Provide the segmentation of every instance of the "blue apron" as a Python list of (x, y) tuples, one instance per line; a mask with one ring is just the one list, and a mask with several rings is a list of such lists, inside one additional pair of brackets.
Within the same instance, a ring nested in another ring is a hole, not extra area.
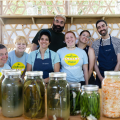
[(33, 71), (43, 71), (43, 79), (48, 78), (49, 77), (49, 73), (52, 72), (54, 72), (52, 65), (51, 54), (49, 50), (49, 58), (42, 60), (41, 58), (37, 58), (37, 54), (38, 54), (37, 52), (34, 64)]
[[(110, 45), (103, 46), (102, 43), (102, 39), (101, 37), (99, 51), (98, 59), (97, 59), (99, 63), (99, 66), (98, 67), (100, 72), (103, 78), (104, 76), (104, 71), (114, 71), (115, 67), (117, 63), (117, 55), (115, 53), (111, 38), (111, 35), (110, 38)], [(98, 77), (97, 75), (96, 77), (96, 83), (101, 89), (101, 82)]]

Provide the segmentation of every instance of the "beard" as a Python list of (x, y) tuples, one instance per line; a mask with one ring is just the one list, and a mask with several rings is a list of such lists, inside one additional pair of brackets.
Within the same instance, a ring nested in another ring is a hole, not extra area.
[(53, 22), (53, 28), (52, 26), (53, 31), (58, 32), (59, 33), (63, 31), (64, 27), (65, 26), (61, 27), (60, 25), (55, 25)]
[[(106, 29), (102, 30), (98, 33), (102, 36), (106, 36), (108, 32), (108, 30)], [(105, 31), (103, 34), (102, 31)]]

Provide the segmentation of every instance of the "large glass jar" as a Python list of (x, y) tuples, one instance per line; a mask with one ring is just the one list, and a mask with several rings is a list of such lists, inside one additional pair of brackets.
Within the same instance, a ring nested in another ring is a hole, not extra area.
[(120, 72), (110, 71), (105, 71), (105, 77), (102, 82), (102, 112), (104, 116), (112, 118), (116, 118), (120, 117)]
[(84, 89), (81, 94), (80, 100), (81, 110), (81, 118), (84, 119), (94, 118), (99, 119), (100, 117), (100, 96), (99, 91), (98, 93), (99, 87), (96, 85), (86, 85), (85, 84)]
[(21, 71), (8, 71), (10, 72), (6, 72), (5, 77), (2, 82), (2, 90), (1, 88), (2, 92), (2, 114), (7, 117), (14, 117), (21, 116), (23, 113), (23, 82), (21, 78), (20, 79), (21, 73)]
[(69, 85), (66, 80), (66, 73), (56, 72), (52, 72), (54, 73), (49, 73), (49, 78), (50, 78), (47, 88), (47, 114), (48, 120), (68, 120), (70, 115), (70, 92)]
[(45, 113), (45, 87), (42, 76), (43, 76), (43, 72), (41, 71), (28, 71), (30, 72), (26, 72), (26, 79), (24, 83), (24, 115), (29, 118), (40, 118), (44, 117)]
[(10, 71), (15, 71), (17, 70), (9, 69), (2, 69), (1, 74), (2, 72), (2, 76), (0, 78), (0, 108), (2, 103), (1, 90), (2, 82), (5, 76), (5, 72)]
[(81, 94), (80, 90), (81, 84), (79, 83), (69, 83), (70, 85), (70, 115), (76, 115), (80, 113), (80, 94)]

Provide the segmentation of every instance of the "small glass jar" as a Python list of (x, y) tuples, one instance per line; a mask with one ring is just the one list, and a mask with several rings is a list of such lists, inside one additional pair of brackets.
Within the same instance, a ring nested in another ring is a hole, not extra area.
[(99, 87), (96, 85), (86, 85), (85, 84), (84, 89), (81, 94), (80, 100), (81, 110), (81, 117), (82, 119), (86, 119), (87, 117), (87, 119), (91, 117), (93, 117), (97, 119), (101, 118), (100, 117), (100, 96), (99, 91), (98, 93)]
[(70, 115), (76, 115), (80, 113), (80, 94), (81, 94), (80, 90), (81, 84), (79, 83), (69, 83), (70, 87)]
[(8, 71), (10, 72), (6, 72), (5, 77), (2, 82), (2, 86), (1, 90), (2, 94), (2, 114), (7, 117), (14, 117), (21, 116), (23, 113), (23, 82), (21, 78), (21, 71)]
[(49, 73), (49, 78), (50, 78), (47, 88), (47, 114), (48, 120), (68, 120), (70, 115), (70, 91), (68, 82), (66, 80), (66, 73), (58, 72), (51, 72), (53, 73)]
[(119, 118), (120, 116), (120, 72), (112, 71), (105, 71), (105, 77), (102, 82), (102, 114), (107, 117), (114, 118)]
[(26, 79), (24, 83), (24, 115), (29, 118), (40, 118), (44, 117), (45, 113), (45, 87), (42, 76), (43, 76), (43, 72), (41, 71), (30, 71), (26, 72)]

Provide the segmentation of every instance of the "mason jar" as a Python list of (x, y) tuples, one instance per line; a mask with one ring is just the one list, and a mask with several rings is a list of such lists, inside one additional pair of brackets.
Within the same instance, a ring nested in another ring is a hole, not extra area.
[(0, 78), (0, 108), (2, 103), (1, 88), (2, 82), (5, 76), (5, 72), (9, 71), (13, 71), (11, 70), (15, 71), (17, 70), (9, 69), (2, 69), (1, 72), (2, 74)]
[(81, 84), (79, 83), (69, 83), (70, 87), (70, 115), (76, 115), (80, 113), (80, 94), (81, 94), (80, 90)]
[(105, 71), (105, 77), (102, 82), (102, 114), (107, 117), (112, 118), (119, 118), (120, 116), (120, 72), (114, 71)]
[(27, 72), (26, 73), (26, 79), (24, 83), (24, 115), (29, 118), (40, 118), (44, 117), (45, 113), (45, 86), (43, 80), (43, 72), (41, 71), (29, 71)]
[(2, 114), (7, 117), (14, 117), (21, 116), (23, 113), (23, 82), (21, 78), (21, 71), (8, 71), (10, 72), (6, 72), (5, 77), (2, 82), (2, 86), (1, 90), (2, 94)]
[(81, 112), (81, 118), (84, 119), (94, 118), (99, 119), (100, 117), (100, 96), (99, 91), (98, 93), (99, 87), (96, 85), (86, 85), (85, 84), (84, 89), (81, 94), (80, 98)]
[(69, 85), (66, 79), (66, 73), (58, 72), (51, 72), (53, 73), (49, 73), (49, 79), (50, 77), (49, 82), (47, 88), (47, 114), (48, 120), (68, 120), (70, 115), (70, 92)]

